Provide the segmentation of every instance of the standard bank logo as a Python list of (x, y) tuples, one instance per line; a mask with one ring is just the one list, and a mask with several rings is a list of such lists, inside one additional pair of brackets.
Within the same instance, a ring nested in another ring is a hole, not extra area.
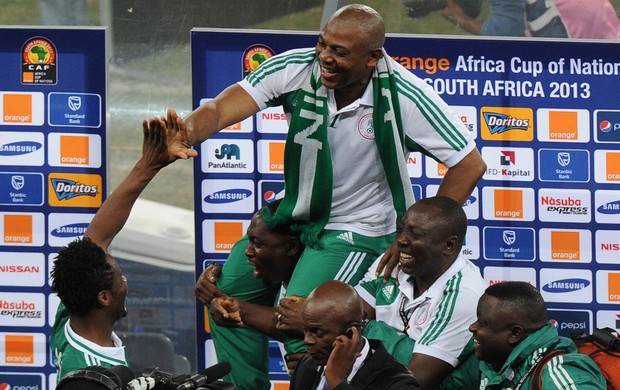
[(495, 260), (534, 261), (535, 257), (535, 236), (534, 229), (528, 228), (512, 228), (490, 227), (485, 227), (483, 230), (484, 258), (488, 260)]
[(95, 94), (65, 93), (51, 93), (48, 95), (49, 107), (49, 122), (51, 126), (78, 127), (84, 127), (97, 128), (101, 126), (101, 96)]
[(546, 269), (544, 268), (540, 270), (540, 277), (541, 293), (545, 301), (550, 302), (591, 303), (593, 291), (592, 286), (592, 273), (588, 270), (558, 269)]
[(597, 110), (594, 112), (595, 122), (595, 141), (601, 143), (620, 143), (620, 110)]
[(589, 151), (585, 150), (549, 149), (539, 149), (539, 158), (538, 173), (541, 181), (564, 182), (588, 182), (590, 179), (590, 166)]
[(533, 119), (533, 110), (529, 108), (499, 107), (481, 107), (481, 114), (482, 121), (481, 132), (481, 136), (483, 140), (500, 141), (532, 141), (534, 132)]
[(589, 334), (592, 327), (592, 311), (565, 309), (559, 310), (549, 309), (547, 315), (550, 322), (554, 325), (561, 336), (570, 337), (572, 333), (582, 332)]
[(23, 206), (41, 206), (43, 203), (43, 175), (40, 173), (24, 173), (26, 172), (14, 173), (8, 172), (6, 173), (0, 173), (0, 205)]

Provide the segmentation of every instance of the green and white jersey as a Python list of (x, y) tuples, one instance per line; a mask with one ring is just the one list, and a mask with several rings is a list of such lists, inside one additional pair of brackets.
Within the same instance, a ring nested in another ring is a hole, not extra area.
[(53, 362), (58, 371), (57, 381), (61, 380), (63, 376), (72, 371), (85, 368), (93, 365), (97, 365), (109, 368), (116, 365), (123, 365), (128, 366), (125, 356), (125, 350), (119, 337), (114, 332), (111, 337), (116, 347), (103, 347), (88, 340), (75, 333), (71, 327), (69, 321), (69, 314), (65, 306), (61, 303), (58, 308), (54, 324), (52, 330), (50, 343), (53, 356)]
[[(370, 82), (363, 96), (345, 107), (337, 108), (333, 90), (327, 90), (328, 106), (328, 140), (332, 162), (333, 182), (331, 213), (325, 229), (350, 231), (369, 237), (378, 237), (395, 232), (396, 218), (391, 193), (376, 144), (373, 124), (374, 86)], [(390, 58), (390, 64), (395, 71), (398, 91), (398, 104), (406, 137), (403, 143), (408, 151), (420, 151), (442, 162), (448, 167), (454, 166), (475, 147), (473, 136), (458, 117), (429, 85)], [(313, 48), (292, 50), (272, 57), (238, 84), (253, 97), (260, 109), (282, 105), (289, 120), (292, 110), (289, 105), (295, 100), (290, 98), (302, 88), (304, 81), (312, 76), (312, 64), (316, 56)]]
[(419, 353), (435, 357), (455, 366), (459, 363), (458, 358), (472, 337), (468, 329), (470, 324), (476, 320), (476, 309), (478, 301), (486, 288), (486, 284), (480, 274), (479, 269), (470, 261), (460, 255), (447, 271), (421, 295), (414, 299), (414, 278), (401, 272), (394, 272), (388, 283), (383, 283), (382, 276), (376, 278), (375, 273), (379, 259), (372, 265), (364, 278), (356, 287), (361, 298), (374, 308), (376, 321), (383, 321), (402, 334), (407, 334), (415, 343), (412, 353)]

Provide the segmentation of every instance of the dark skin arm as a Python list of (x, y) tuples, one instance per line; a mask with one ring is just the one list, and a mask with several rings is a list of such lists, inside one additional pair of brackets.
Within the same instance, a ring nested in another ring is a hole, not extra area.
[(452, 366), (444, 361), (430, 356), (418, 353), (414, 353), (408, 367), (417, 379), (422, 390), (433, 389), (453, 370)]
[(222, 266), (217, 264), (210, 264), (203, 272), (197, 281), (194, 292), (199, 301), (208, 307), (210, 307), (212, 300), (217, 297), (227, 297), (222, 291), (218, 289), (215, 283), (221, 272)]
[(234, 328), (237, 327), (248, 326), (274, 339), (278, 340), (282, 339), (281, 333), (276, 330), (276, 320), (275, 309), (271, 307), (244, 302), (238, 300), (230, 297), (219, 297), (212, 300), (210, 304), (210, 313), (215, 323), (221, 326)]
[(346, 381), (351, 372), (356, 359), (361, 355), (361, 351), (364, 342), (357, 328), (352, 328), (353, 335), (351, 339), (343, 335), (338, 336), (333, 343), (333, 348), (328, 359), (325, 369), (325, 376), (329, 387), (333, 389), (338, 385)]

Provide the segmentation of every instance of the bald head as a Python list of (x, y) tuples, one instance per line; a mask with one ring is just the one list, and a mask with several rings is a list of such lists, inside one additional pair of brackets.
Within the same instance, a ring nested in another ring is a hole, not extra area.
[(340, 281), (332, 280), (319, 285), (307, 298), (304, 307), (304, 311), (321, 313), (325, 321), (337, 324), (340, 326), (350, 323), (358, 323), (362, 320), (363, 314), (363, 305), (359, 296), (353, 287)]
[(326, 25), (338, 25), (337, 29), (357, 31), (360, 37), (367, 42), (371, 50), (383, 47), (385, 40), (385, 25), (383, 19), (380, 14), (371, 7), (361, 4), (350, 4), (340, 8), (331, 16)]

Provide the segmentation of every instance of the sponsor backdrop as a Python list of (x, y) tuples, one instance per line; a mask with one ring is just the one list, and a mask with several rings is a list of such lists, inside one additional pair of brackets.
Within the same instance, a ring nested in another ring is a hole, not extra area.
[[(403, 65), (436, 89), (475, 134), (488, 168), (481, 182), (465, 206), (470, 224), (463, 253), (477, 264), (489, 284), (505, 280), (525, 280), (539, 288), (550, 308), (549, 317), (563, 335), (604, 326), (620, 328), (620, 112), (616, 103), (620, 82), (620, 44), (613, 42), (498, 40), (462, 38), (433, 38), (425, 36), (390, 36), (386, 43), (387, 52)], [(282, 189), (283, 147), (287, 122), (281, 108), (269, 108), (245, 121), (226, 129), (201, 145), (195, 165), (196, 253), (196, 270), (199, 274), (210, 261), (224, 261), (232, 245), (244, 232), (253, 213)], [(194, 30), (192, 34), (193, 104), (197, 106), (253, 70), (268, 57), (291, 48), (315, 45), (316, 34), (297, 34), (211, 30)], [(417, 152), (407, 157), (411, 182), (417, 197), (434, 196), (446, 168)], [(198, 307), (199, 368), (214, 363), (203, 309)], [(287, 380), (285, 368), (276, 345), (273, 349), (271, 369), (275, 382)]]
[(58, 302), (57, 296), (50, 294), (49, 273), (57, 250), (83, 233), (106, 194), (106, 72), (105, 29), (1, 28), (0, 33), (0, 184), (0, 331), (0, 389), (25, 389), (42, 390), (55, 388), (55, 369), (52, 365), (49, 347), (49, 336)]

